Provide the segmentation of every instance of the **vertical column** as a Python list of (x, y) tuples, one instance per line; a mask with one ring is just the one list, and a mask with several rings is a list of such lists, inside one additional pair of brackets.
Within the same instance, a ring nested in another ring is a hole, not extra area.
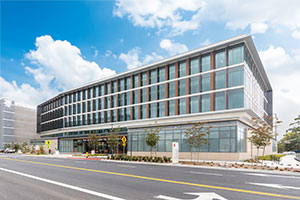
[[(228, 69), (229, 61), (229, 57), (228, 55), (229, 49), (228, 45), (226, 48), (226, 88), (228, 88), (229, 84), (229, 67)], [(229, 101), (228, 103), (229, 97), (228, 99), (229, 95), (229, 91), (227, 89), (226, 94), (226, 109), (229, 109)]]
[[(168, 83), (165, 83), (165, 99), (169, 98), (168, 97)], [(168, 102), (166, 99), (165, 104), (165, 116), (168, 116)], [(165, 65), (165, 80), (168, 80), (168, 65)]]
[[(150, 101), (149, 96), (150, 98), (149, 90), (150, 92), (150, 87), (147, 87), (147, 101), (148, 103)], [(150, 82), (149, 70), (148, 72), (147, 70), (147, 86), (149, 86)], [(147, 117), (145, 118), (149, 118), (149, 108), (150, 110), (149, 104), (145, 104), (147, 105)]]
[[(133, 105), (133, 91), (130, 91), (130, 105)], [(130, 115), (130, 120), (133, 120), (133, 106), (130, 107), (130, 111), (131, 117)], [(133, 80), (134, 76), (132, 74), (131, 76), (131, 88), (130, 86), (131, 90), (134, 86), (133, 87), (134, 81)]]
[[(186, 74), (187, 76), (190, 75), (190, 58), (186, 59)], [(190, 78), (186, 78), (186, 93), (187, 95), (190, 94)], [(188, 108), (190, 108), (189, 103), (190, 105), (190, 98), (188, 97), (186, 97), (186, 114), (189, 114), (190, 113), (190, 109)]]
[[(138, 93), (139, 97), (138, 95), (139, 103), (141, 103), (141, 88), (140, 90), (141, 84), (141, 73), (139, 73), (138, 76), (138, 86), (139, 88)], [(138, 109), (138, 119), (141, 119), (141, 107), (139, 104)]]
[[(116, 82), (116, 92), (120, 91), (119, 90), (119, 79), (117, 79)], [(118, 98), (118, 94), (115, 95), (116, 101), (116, 108), (120, 105), (117, 104), (119, 104), (118, 101), (119, 103)], [(117, 123), (119, 121), (118, 116), (118, 109), (116, 109), (116, 121)], [(124, 80), (125, 82), (125, 79)]]
[[(105, 98), (107, 97), (103, 97), (104, 96), (106, 95), (106, 83), (102, 84), (104, 85), (104, 91), (102, 92), (104, 92), (103, 96), (102, 96), (103, 100), (103, 109), (104, 111), (106, 107), (106, 103)], [(106, 121), (105, 111), (104, 113), (103, 111), (103, 118), (104, 122), (103, 123), (107, 122)]]
[[(210, 87), (211, 91), (215, 90), (215, 72), (211, 72), (211, 74)], [(209, 110), (214, 111), (215, 109), (215, 93), (211, 93), (210, 98), (210, 103), (211, 109)], [(210, 68), (211, 70), (215, 69), (215, 63), (214, 52), (211, 52), (210, 55)]]
[[(178, 80), (176, 80), (175, 83), (175, 96), (178, 97)], [(178, 64), (180, 63), (176, 62), (175, 65), (175, 78), (178, 78)], [(176, 99), (175, 102), (175, 115), (178, 115), (179, 111), (178, 113), (178, 99)]]

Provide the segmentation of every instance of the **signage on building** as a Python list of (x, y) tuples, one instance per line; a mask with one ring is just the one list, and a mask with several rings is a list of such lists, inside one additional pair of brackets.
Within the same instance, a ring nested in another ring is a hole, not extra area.
[(174, 164), (178, 164), (179, 150), (179, 146), (178, 142), (172, 142), (172, 163)]

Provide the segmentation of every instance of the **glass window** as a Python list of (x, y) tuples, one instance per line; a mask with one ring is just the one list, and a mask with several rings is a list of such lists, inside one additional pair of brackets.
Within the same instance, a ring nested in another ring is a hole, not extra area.
[(131, 107), (127, 108), (124, 108), (125, 110), (126, 115), (125, 113), (125, 119), (126, 121), (131, 119)]
[(93, 97), (97, 97), (99, 94), (99, 88), (98, 87), (94, 87), (93, 90)]
[(88, 111), (89, 113), (92, 109), (92, 105), (91, 101), (88, 101)]
[(179, 115), (186, 114), (186, 98), (183, 98), (179, 99), (179, 103), (178, 101), (179, 105)]
[(112, 93), (118, 92), (117, 91), (117, 81), (113, 81), (112, 84)]
[(149, 88), (150, 92), (149, 90), (150, 96), (150, 101), (157, 100), (157, 86), (153, 86)]
[(138, 113), (139, 111), (138, 106), (134, 106), (133, 109), (133, 120), (137, 120), (139, 116)]
[(226, 97), (225, 92), (217, 92), (219, 93), (215, 93), (215, 108), (216, 112), (218, 110), (225, 110), (226, 108)]
[(143, 86), (147, 85), (147, 74), (145, 71), (143, 74), (142, 72), (141, 79), (141, 86)]
[(159, 102), (159, 109), (158, 107), (159, 111), (159, 117), (164, 117), (165, 115), (165, 102)]
[(228, 101), (229, 109), (239, 108), (243, 108), (244, 104), (244, 93), (243, 89), (238, 89), (234, 90), (230, 90), (229, 93)]
[(92, 96), (92, 88), (89, 88), (88, 91), (88, 98), (89, 100)]
[(199, 96), (193, 96), (195, 97), (190, 97), (190, 113), (198, 113), (199, 111)]
[(130, 105), (131, 103), (131, 94), (132, 93), (128, 92), (126, 93), (125, 94), (125, 105)]
[(110, 111), (105, 111), (105, 123), (111, 122), (110, 121)]
[(141, 119), (146, 119), (147, 117), (147, 105), (141, 105)]
[(104, 109), (104, 98), (100, 98), (102, 99), (98, 99), (98, 110), (100, 110)]
[(172, 83), (168, 83), (168, 97), (170, 97), (168, 98), (175, 97), (175, 82), (170, 82)]
[(186, 62), (184, 61), (185, 62), (180, 62), (179, 65), (178, 73), (178, 77), (181, 77), (186, 76)]
[(111, 90), (110, 83), (106, 83), (105, 85), (106, 89), (105, 87), (106, 93), (104, 94), (110, 94), (111, 92)]
[(175, 100), (170, 100), (172, 101), (168, 101), (168, 115), (170, 116), (175, 115)]
[(160, 69), (159, 67), (159, 82), (165, 81), (165, 67), (161, 67)]
[(141, 89), (141, 102), (146, 102), (147, 100), (147, 89), (145, 88), (143, 89)]
[(124, 121), (125, 120), (124, 113), (124, 109), (118, 109), (118, 121)]
[(157, 69), (153, 69), (155, 70), (151, 70), (150, 73), (150, 84), (157, 83)]
[(135, 104), (139, 103), (139, 90), (135, 90), (134, 92), (133, 90), (133, 104)]
[(98, 101), (97, 100), (93, 100), (93, 111), (97, 111), (96, 110), (98, 106)]
[(139, 86), (139, 75), (134, 75), (134, 88), (140, 87)]
[(190, 94), (199, 93), (199, 82), (200, 84), (199, 80), (199, 76), (194, 77), (190, 78)]
[(111, 113), (111, 120), (112, 122), (116, 122), (116, 118), (117, 114), (116, 112), (118, 112), (116, 110), (112, 110)]
[(77, 93), (77, 100), (80, 101), (81, 101), (81, 99), (82, 91), (81, 91)]
[(216, 139), (210, 139), (209, 142), (210, 145), (209, 146), (210, 152), (219, 152), (219, 139), (218, 138)]
[(179, 86), (178, 84), (178, 88), (179, 92), (178, 90), (179, 97), (180, 96), (186, 95), (186, 79), (182, 79), (184, 80), (179, 80), (178, 82)]
[(77, 111), (79, 115), (81, 112), (81, 104), (79, 102), (77, 105)]
[(110, 97), (105, 97), (105, 109), (110, 108), (110, 104), (111, 100), (110, 102)]
[(111, 96), (111, 104), (112, 102), (111, 108), (113, 108), (117, 107), (117, 102), (116, 95), (112, 95), (114, 96)]
[(230, 87), (239, 86), (244, 84), (244, 66), (240, 66), (238, 67), (230, 68), (228, 74), (229, 72), (228, 77), (228, 86)]
[(208, 56), (203, 56), (201, 59), (201, 67), (202, 65), (201, 71), (203, 72), (211, 70), (210, 69), (210, 55), (206, 55)]
[(118, 106), (124, 106), (124, 100), (125, 94), (123, 93), (121, 94), (119, 94), (118, 97), (118, 104), (119, 102)]
[(225, 50), (222, 51), (215, 54), (215, 68), (218, 69), (216, 68), (221, 68), (226, 66), (226, 57)]
[(159, 99), (164, 99), (165, 97), (165, 84), (162, 84), (158, 86)]
[(153, 103), (149, 105), (150, 107), (150, 118), (154, 118), (157, 117), (157, 103)]
[(125, 80), (124, 79), (120, 79), (118, 82), (119, 86), (118, 84), (118, 90), (119, 92), (124, 90), (125, 88)]
[(206, 112), (210, 111), (210, 94), (205, 94), (207, 95), (202, 95), (201, 98), (201, 110), (202, 112)]
[(220, 152), (230, 152), (230, 139), (220, 139)]
[(219, 71), (215, 72), (215, 89), (221, 89), (226, 87), (226, 70), (221, 70), (223, 71)]
[(126, 90), (131, 89), (131, 77), (127, 77), (126, 79), (126, 83), (125, 88)]
[(169, 66), (168, 73), (168, 79), (170, 80), (175, 78), (175, 65), (173, 64)]
[(209, 91), (210, 91), (210, 74), (204, 74), (203, 76), (202, 74), (201, 86), (202, 92)]
[(100, 85), (102, 86), (98, 86), (100, 87), (99, 96), (103, 96), (104, 94), (104, 85)]
[(197, 57), (198, 58), (194, 58), (190, 60), (190, 74), (194, 74), (199, 73), (199, 58)]
[(236, 47), (229, 49), (229, 65), (237, 64), (243, 62), (244, 60), (244, 46), (238, 46), (240, 47)]

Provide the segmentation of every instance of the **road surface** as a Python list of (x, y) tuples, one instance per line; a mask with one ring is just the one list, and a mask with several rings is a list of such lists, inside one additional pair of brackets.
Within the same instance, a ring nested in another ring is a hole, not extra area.
[(140, 200), (150, 199), (181, 200), (241, 200), (300, 199), (300, 173), (288, 174), (279, 173), (230, 170), (172, 166), (168, 165), (137, 164), (108, 161), (80, 160), (31, 156), (16, 154), (8, 155), (3, 153), (0, 157), (0, 200), (6, 200), (61, 199), (87, 199)]

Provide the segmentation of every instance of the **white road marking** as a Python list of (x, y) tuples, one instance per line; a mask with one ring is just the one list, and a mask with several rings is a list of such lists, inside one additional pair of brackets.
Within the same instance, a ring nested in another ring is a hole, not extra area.
[(198, 172), (192, 171), (188, 171), (188, 173), (197, 174), (206, 175), (219, 176), (223, 176), (223, 174), (212, 173)]
[(255, 176), (268, 177), (284, 178), (300, 179), (300, 176), (286, 176), (282, 175), (268, 174), (251, 173), (242, 173), (242, 174)]
[(118, 197), (117, 197), (102, 193), (101, 193), (86, 189), (71, 185), (55, 181), (39, 177), (23, 173), (7, 169), (3, 168), (0, 167), (0, 170), (8, 172), (22, 176), (30, 178), (41, 181), (49, 183), (60, 186), (71, 189), (75, 190), (89, 194), (104, 198), (112, 200), (126, 200)]
[(260, 183), (246, 182), (248, 184), (256, 185), (260, 186), (271, 187), (281, 189), (288, 190), (286, 189), (291, 189), (300, 190), (300, 187), (289, 186), (285, 186), (280, 184), (272, 184), (264, 183)]
[(126, 165), (116, 165), (119, 167), (133, 168), (136, 168), (136, 166)]
[[(193, 199), (190, 200), (213, 200), (217, 199), (218, 200), (228, 200), (223, 197), (213, 192), (209, 193), (187, 193), (188, 192), (184, 193), (187, 194), (192, 195), (199, 196)], [(160, 196), (154, 196), (154, 198), (168, 200), (183, 200), (181, 199), (180, 199), (168, 196), (162, 195), (158, 195)]]

